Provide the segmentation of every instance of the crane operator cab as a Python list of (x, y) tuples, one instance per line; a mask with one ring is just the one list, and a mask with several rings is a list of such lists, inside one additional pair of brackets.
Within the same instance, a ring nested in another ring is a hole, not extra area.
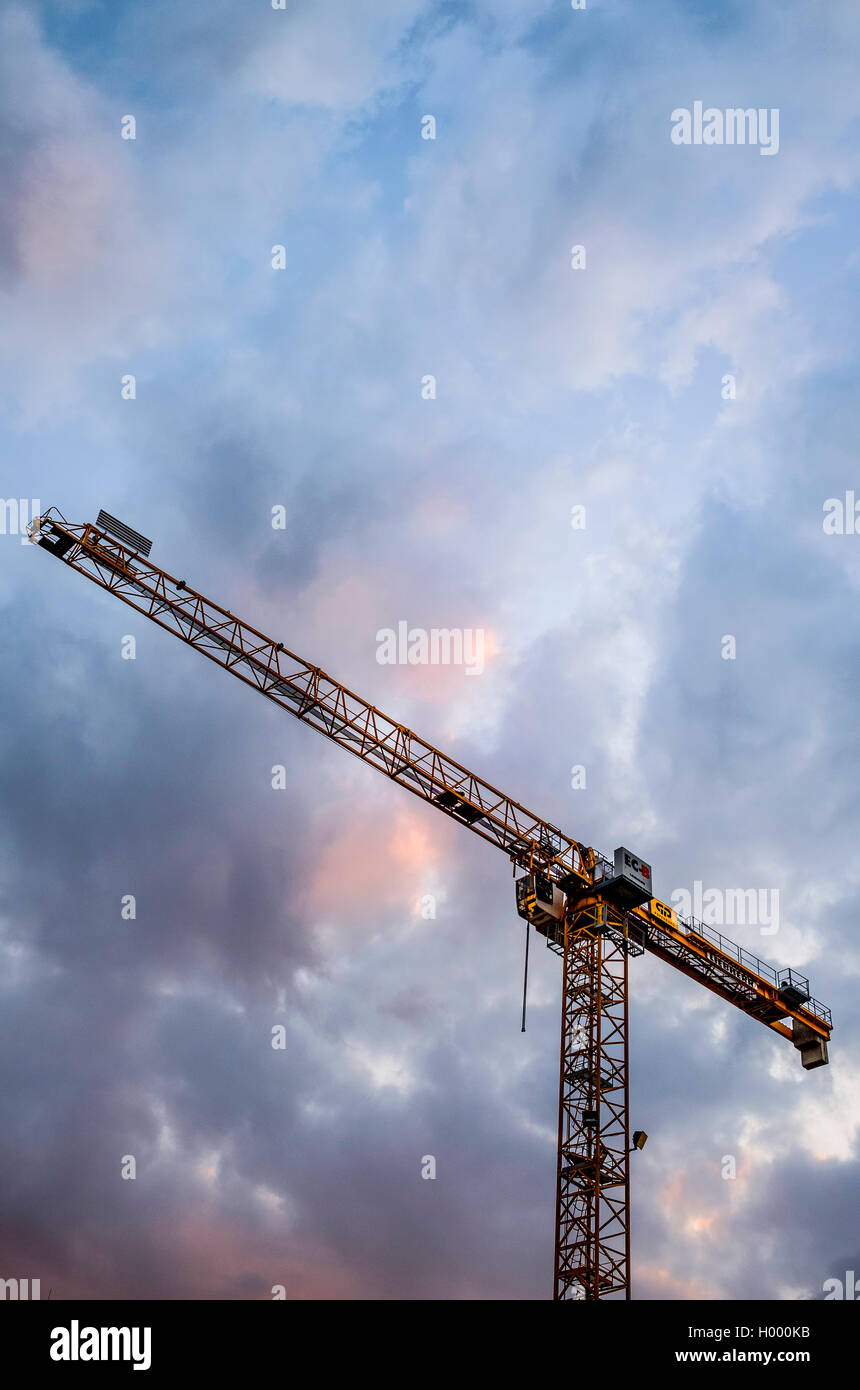
[(566, 898), (563, 890), (548, 877), (537, 873), (532, 873), (516, 880), (516, 902), (518, 915), (531, 923), (550, 940), (563, 940), (563, 922)]
[[(651, 867), (624, 847), (618, 847), (615, 852), (613, 865), (601, 860), (595, 868), (593, 888), (581, 888), (580, 892), (598, 892), (601, 898), (623, 912), (650, 900), (653, 894)], [(532, 923), (549, 940), (560, 944), (563, 940), (563, 926), (566, 898), (566, 892), (546, 875), (533, 871), (516, 881), (517, 912), (520, 917)]]

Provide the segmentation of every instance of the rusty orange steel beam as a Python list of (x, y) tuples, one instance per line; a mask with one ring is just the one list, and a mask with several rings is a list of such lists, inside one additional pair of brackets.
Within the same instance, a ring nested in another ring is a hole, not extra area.
[[(702, 984), (783, 1036), (792, 1038), (792, 1030), (779, 1020), (785, 1018), (796, 1019), (826, 1041), (833, 1029), (830, 1011), (813, 998), (804, 1005), (792, 1005), (780, 997), (776, 971), (767, 964), (695, 918), (685, 919), (654, 899), (650, 905), (631, 910), (631, 915), (649, 923), (643, 944), (647, 950)], [(673, 923), (666, 920), (666, 913), (671, 913)]]

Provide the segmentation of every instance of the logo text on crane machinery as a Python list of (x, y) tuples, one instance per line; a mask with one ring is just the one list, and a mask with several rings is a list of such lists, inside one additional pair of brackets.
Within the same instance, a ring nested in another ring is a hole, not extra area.
[(672, 907), (683, 918), (693, 917), (710, 926), (739, 925), (757, 926), (763, 936), (775, 934), (779, 928), (779, 889), (753, 888), (704, 889), (702, 881), (695, 880), (691, 891), (687, 889), (674, 889), (670, 899)]
[(484, 671), (485, 637), (484, 629), (458, 628), (411, 628), (406, 620), (400, 620), (395, 628), (383, 628), (376, 632), (377, 653), (376, 657), (378, 664), (407, 665), (444, 665), (463, 666), (466, 675), (478, 675)]

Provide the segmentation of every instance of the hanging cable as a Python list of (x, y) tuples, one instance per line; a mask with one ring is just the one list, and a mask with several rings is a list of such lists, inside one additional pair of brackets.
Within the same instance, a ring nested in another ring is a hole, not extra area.
[(526, 1009), (528, 968), (529, 946), (529, 936), (530, 924), (527, 920), (526, 927), (525, 960), (524, 969), (523, 1001), (522, 1020), (521, 1032), (526, 1032)]

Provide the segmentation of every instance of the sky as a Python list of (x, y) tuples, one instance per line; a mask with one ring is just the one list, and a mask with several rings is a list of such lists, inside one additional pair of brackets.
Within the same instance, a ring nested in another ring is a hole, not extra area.
[[(834, 1014), (831, 1066), (806, 1073), (790, 1044), (652, 957), (631, 962), (631, 1123), (650, 1137), (633, 1159), (633, 1297), (641, 1299), (814, 1299), (860, 1264), (857, 788), (860, 537), (827, 521), (859, 484), (857, 437), (860, 14), (855, 4), (714, 0), (491, 0), (476, 4), (430, 0), (185, 0), (36, 0), (0, 5), (0, 472), (3, 499), (91, 521), (102, 506), (154, 540), (152, 560), (318, 666), (570, 835), (609, 854), (622, 843), (653, 864), (656, 894), (752, 888), (779, 898), (779, 922), (726, 925), (726, 934), (774, 965), (798, 967)], [(560, 964), (551, 952), (532, 950), (527, 1033), (520, 1032), (523, 936), (506, 859), (22, 540), (3, 507), (0, 766), (0, 1277), (36, 1278), (58, 1298), (289, 1299), (544, 1299), (552, 1293)], [(485, 668), (379, 663), (377, 633), (400, 624), (485, 633)], [(673, 111), (778, 110), (779, 146), (676, 143)]]

